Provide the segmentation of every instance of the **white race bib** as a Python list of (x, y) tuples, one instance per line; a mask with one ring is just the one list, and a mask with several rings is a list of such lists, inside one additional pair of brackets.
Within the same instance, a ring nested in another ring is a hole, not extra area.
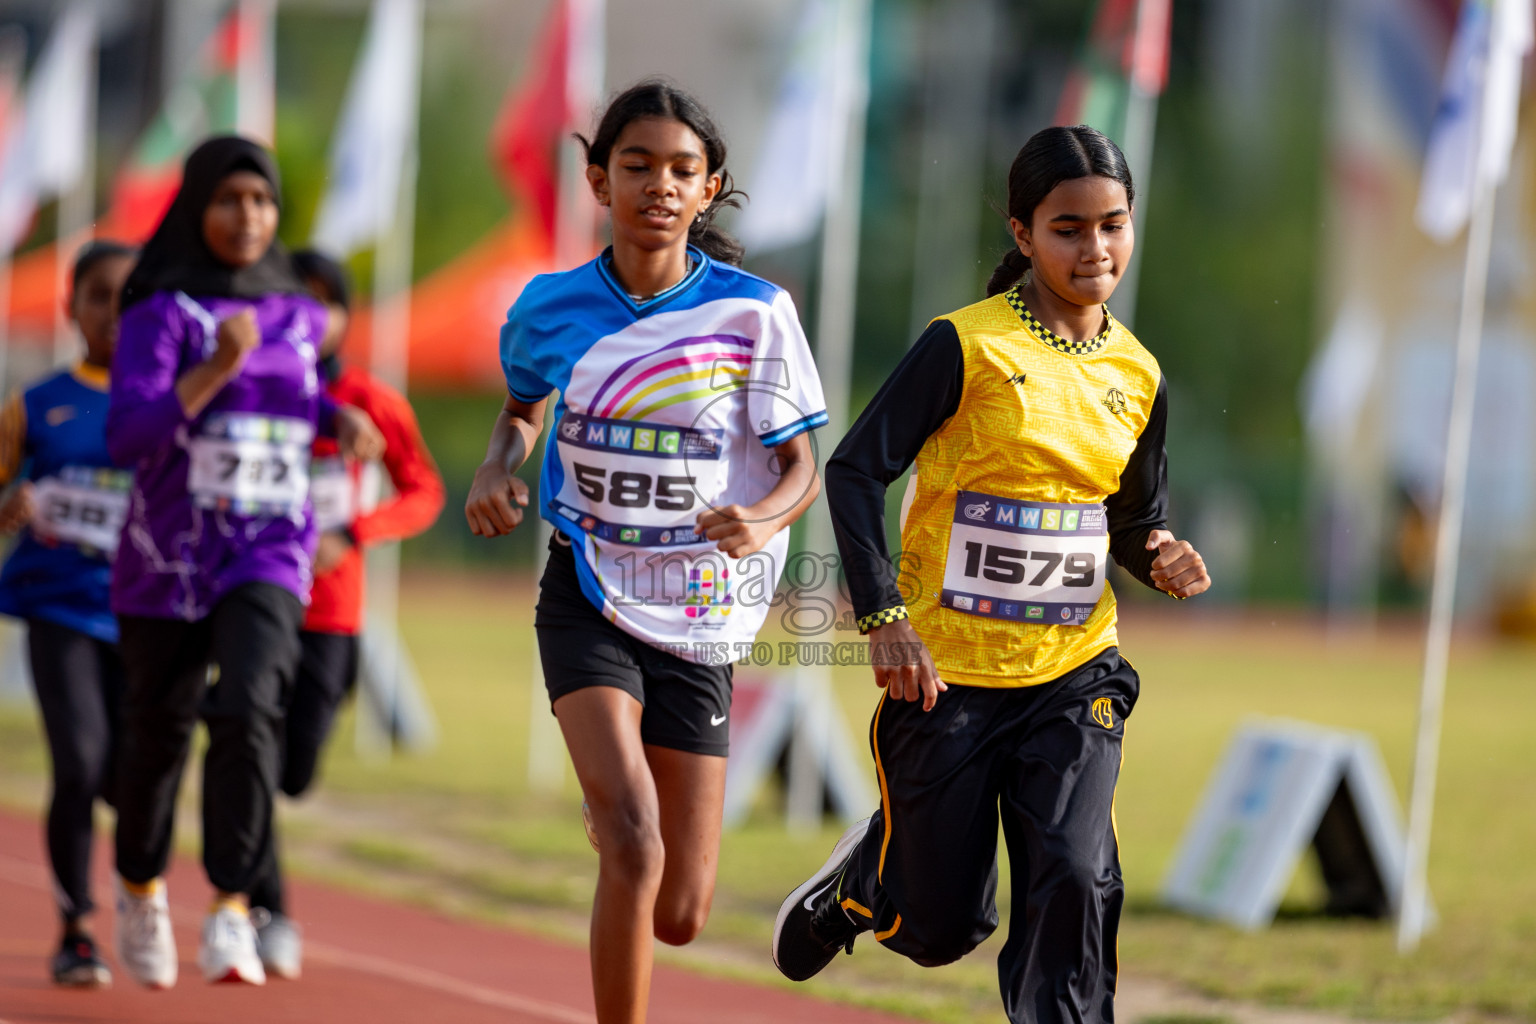
[(301, 511), (308, 493), (310, 449), (314, 434), (310, 424), (303, 420), (246, 413), (231, 413), (211, 417), (191, 442), (188, 488), (196, 503), (202, 507), (226, 509), (245, 515), (295, 515)]
[(726, 479), (721, 432), (566, 414), (554, 430), (563, 478), (552, 502), (555, 511), (599, 539), (652, 547), (697, 543), (701, 540), (692, 527), (710, 499), (721, 493)]
[(961, 490), (957, 497), (939, 605), (974, 615), (1040, 624), (1080, 626), (1088, 621), (1104, 589), (1109, 541), (1105, 506), (1026, 502)]
[(34, 483), (35, 514), (30, 526), (35, 534), (54, 542), (71, 544), (102, 553), (111, 559), (115, 554), (122, 528), (127, 519), (131, 474), (126, 471), (102, 468), (67, 466), (58, 475), (40, 479)]

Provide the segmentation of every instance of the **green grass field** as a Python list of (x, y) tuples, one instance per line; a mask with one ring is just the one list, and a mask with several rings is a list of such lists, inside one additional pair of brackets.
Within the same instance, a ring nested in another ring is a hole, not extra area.
[[(1161, 879), (1210, 772), (1236, 725), (1251, 715), (1283, 716), (1363, 731), (1377, 738), (1400, 795), (1406, 788), (1418, 680), (1419, 638), (1412, 626), (1330, 639), (1304, 619), (1202, 614), (1198, 607), (1135, 606), (1123, 610), (1122, 647), (1143, 675), (1142, 697), (1128, 724), (1125, 765), (1117, 805), (1129, 906), (1119, 945), (1127, 974), (1168, 979), (1202, 994), (1366, 1017), (1536, 1020), (1536, 814), (1536, 748), (1529, 723), (1536, 718), (1536, 649), (1459, 637), (1453, 656), (1430, 878), (1442, 921), (1415, 955), (1398, 957), (1389, 924), (1323, 918), (1317, 869), (1304, 860), (1275, 926), (1250, 934), (1164, 912), (1156, 902)], [(301, 871), (581, 941), (596, 863), (578, 824), (579, 791), (568, 771), (563, 791), (534, 797), (528, 790), (532, 594), (526, 578), (412, 576), (402, 596), (405, 636), (429, 689), (441, 729), (441, 747), (429, 755), (377, 761), (356, 753), (350, 714), (332, 746), (320, 799), (288, 813), (288, 852)], [(664, 956), (711, 970), (774, 981), (765, 943), (781, 896), (821, 862), (839, 827), (792, 837), (775, 821), (777, 794), (768, 792), (747, 826), (724, 837), (716, 911), (700, 945)], [(946, 1022), (1000, 1019), (993, 960), (1006, 931), (1007, 891), (1000, 933), (960, 964), (927, 972), (864, 941), (854, 957), (840, 957), (813, 985), (823, 993)], [(34, 800), (43, 763), (34, 725), (25, 711), (0, 711), (0, 776), (9, 802)], [(878, 696), (865, 669), (847, 669), (836, 675), (837, 694), (853, 727), (861, 730)]]

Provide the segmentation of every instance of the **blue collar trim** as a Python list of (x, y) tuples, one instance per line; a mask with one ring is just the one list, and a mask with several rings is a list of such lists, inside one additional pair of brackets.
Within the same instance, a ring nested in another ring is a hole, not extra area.
[(640, 303), (636, 303), (617, 280), (611, 268), (612, 250), (611, 245), (601, 253), (596, 262), (598, 273), (617, 299), (635, 317), (647, 316), (665, 307), (695, 286), (709, 270), (710, 258), (692, 244), (686, 248), (694, 264), (682, 280), (670, 288)]

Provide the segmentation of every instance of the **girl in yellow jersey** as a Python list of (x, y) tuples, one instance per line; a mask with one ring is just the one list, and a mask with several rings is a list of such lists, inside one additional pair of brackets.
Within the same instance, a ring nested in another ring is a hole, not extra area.
[[(1105, 135), (1082, 126), (1039, 131), (1021, 150), (1010, 169), (1008, 211), (1016, 244), (990, 279), (986, 300), (934, 320), (853, 426), (826, 467), (828, 498), (860, 630), (870, 636), (876, 683), (886, 689), (870, 729), (882, 806), (842, 836), (825, 866), (787, 897), (775, 924), (772, 955), (781, 972), (797, 981), (813, 976), (862, 932), (926, 967), (959, 960), (995, 930), (998, 816), (1010, 854), (1014, 911), (998, 967), (1003, 1002), (1011, 1022), (1111, 1021), (1116, 973), (1116, 934), (1123, 896), (1112, 810), (1124, 726), (1138, 694), (1138, 676), (1117, 650), (1115, 599), (1105, 580), (1109, 555), (1144, 584), (1181, 599), (1204, 592), (1211, 584), (1199, 553), (1166, 530), (1166, 389), (1158, 363), (1105, 307), (1132, 254), (1134, 187), (1122, 153)], [(885, 543), (885, 489), (913, 465), (915, 478), (897, 570)]]

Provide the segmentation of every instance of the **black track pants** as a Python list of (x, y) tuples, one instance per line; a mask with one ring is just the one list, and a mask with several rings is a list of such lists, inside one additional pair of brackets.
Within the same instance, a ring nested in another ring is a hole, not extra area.
[(221, 892), (247, 893), (270, 838), (273, 797), (279, 780), (283, 705), (297, 669), (303, 604), (290, 591), (267, 583), (242, 585), (224, 596), (207, 617), (197, 622), (121, 615), (121, 648), (127, 676), (117, 780), (119, 814), (116, 841), (118, 871), (128, 882), (143, 883), (164, 873), (171, 850), (176, 796), (194, 728), (200, 715), (210, 733), (202, 786), (203, 860), (209, 881)]
[(46, 817), (46, 838), (61, 915), (68, 921), (94, 910), (90, 887), (90, 861), (93, 838), (93, 806), (98, 797), (111, 801), (112, 764), (123, 684), (123, 672), (116, 646), (71, 628), (40, 619), (28, 621), (28, 646), (31, 671), (49, 749), (52, 768), (52, 793)]
[(1012, 909), (1008, 938), (998, 959), (1000, 988), (1009, 1020), (1015, 1024), (1111, 1021), (1117, 968), (1116, 937), (1124, 894), (1111, 812), (1121, 759), (1123, 723), (1138, 697), (1139, 679), (1129, 664), (1112, 648), (1055, 682), (1025, 688), (991, 689), (952, 685), (929, 714), (917, 703), (882, 698), (874, 717), (871, 736), (883, 801), (842, 882), (843, 907), (855, 918), (865, 920), (881, 943), (927, 967), (953, 962), (983, 942), (997, 927), (997, 837), (1000, 818), (1011, 861)]
[[(299, 633), (302, 653), (296, 680), (287, 704), (279, 788), (290, 797), (299, 797), (310, 788), (316, 776), (320, 754), (334, 724), (339, 707), (355, 685), (359, 662), (359, 641), (357, 636), (306, 631)], [(264, 908), (275, 914), (286, 914), (285, 892), (274, 827), (256, 879), (249, 891), (251, 906)]]

